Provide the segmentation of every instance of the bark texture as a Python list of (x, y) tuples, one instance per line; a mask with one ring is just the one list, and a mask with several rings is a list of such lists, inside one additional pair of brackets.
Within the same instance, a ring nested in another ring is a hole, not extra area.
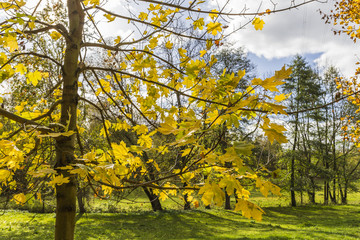
[[(63, 87), (61, 109), (61, 116), (60, 123), (65, 126), (69, 126), (67, 130), (76, 132), (77, 120), (77, 113), (78, 97), (77, 93), (79, 72), (78, 63), (82, 38), (84, 21), (84, 14), (80, 0), (67, 0), (69, 27), (68, 35), (66, 39), (66, 45), (64, 62), (63, 67)], [(61, 185), (56, 185), (56, 200), (57, 204), (56, 211), (55, 240), (74, 240), (76, 205), (76, 178), (64, 170), (58, 169), (68, 165), (74, 163), (75, 134), (67, 137), (63, 136), (56, 138), (56, 163), (55, 167), (58, 173), (63, 175), (64, 177), (68, 177), (70, 181)]]

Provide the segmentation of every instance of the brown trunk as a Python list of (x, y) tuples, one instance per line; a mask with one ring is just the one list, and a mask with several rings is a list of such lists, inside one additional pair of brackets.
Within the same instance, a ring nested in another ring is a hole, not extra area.
[(225, 208), (226, 210), (230, 210), (231, 208), (231, 203), (230, 205), (231, 200), (230, 202), (231, 198), (230, 200), (230, 195), (227, 194), (226, 189), (225, 191)]
[[(184, 197), (184, 210), (190, 210), (191, 208), (191, 203), (192, 202), (188, 201), (188, 194), (185, 194)], [(187, 183), (185, 182), (183, 185), (183, 187), (187, 187)]]
[(79, 213), (85, 213), (86, 211), (84, 202), (85, 194), (85, 188), (78, 187), (77, 198), (79, 210)]
[(324, 204), (327, 205), (328, 203), (328, 194), (327, 181), (324, 181)]
[[(80, 46), (82, 38), (84, 21), (84, 16), (80, 0), (68, 0), (67, 3), (69, 22), (69, 36), (66, 40), (66, 45), (63, 69), (63, 88), (61, 108), (61, 116), (60, 123), (65, 126), (69, 126), (67, 130), (76, 132), (77, 110), (78, 98), (77, 91), (79, 71), (78, 66), (78, 62), (80, 51)], [(76, 178), (65, 171), (57, 168), (67, 166), (74, 163), (75, 133), (71, 136), (67, 137), (61, 136), (56, 139), (56, 161), (55, 168), (57, 172), (65, 177), (69, 178), (69, 182), (56, 186), (56, 212), (55, 235), (56, 240), (74, 240), (76, 205)]]
[(159, 199), (158, 196), (153, 193), (152, 189), (146, 188), (148, 187), (143, 187), (143, 189), (150, 201), (152, 208), (153, 211), (162, 211), (163, 209), (162, 207)]

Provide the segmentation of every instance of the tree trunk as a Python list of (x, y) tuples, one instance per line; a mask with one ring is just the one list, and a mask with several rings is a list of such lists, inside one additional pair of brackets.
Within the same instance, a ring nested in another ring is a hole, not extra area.
[(85, 195), (85, 188), (78, 187), (77, 198), (79, 210), (79, 213), (85, 213), (86, 211), (84, 201), (83, 202)]
[(327, 205), (328, 203), (328, 186), (327, 181), (324, 181), (324, 188), (323, 186), (324, 190), (324, 205)]
[(153, 193), (152, 189), (146, 188), (148, 187), (143, 187), (143, 189), (147, 196), (150, 201), (152, 208), (153, 211), (163, 211), (163, 209), (162, 207), (159, 199), (158, 196)]
[(341, 204), (347, 204), (347, 182), (345, 181), (344, 191), (342, 188), (340, 183), (339, 185), (339, 189), (341, 200)]
[[(84, 19), (84, 14), (82, 9), (80, 0), (68, 0), (67, 3), (69, 22), (69, 35), (66, 41), (66, 45), (63, 69), (63, 86), (60, 123), (65, 126), (69, 126), (67, 130), (76, 132), (77, 112), (78, 97), (77, 92), (79, 71), (78, 62), (80, 51), (83, 31)], [(59, 169), (59, 167), (64, 167), (74, 163), (75, 134), (68, 137), (62, 136), (56, 138), (56, 161), (55, 168), (58, 174), (69, 179), (69, 182), (61, 185), (56, 185), (56, 201), (57, 205), (56, 209), (55, 240), (74, 240), (76, 205), (76, 178), (66, 170)]]
[(230, 194), (229, 196), (227, 192), (225, 188), (225, 207), (223, 207), (227, 210), (230, 210), (231, 208), (231, 203), (230, 205), (231, 200), (230, 202), (231, 198), (230, 200)]
[[(185, 194), (184, 197), (184, 210), (190, 210), (191, 208), (191, 202), (188, 201), (188, 194)], [(187, 185), (186, 181), (183, 185), (183, 187), (186, 187)]]
[(296, 114), (295, 125), (295, 132), (293, 148), (293, 153), (291, 161), (291, 178), (290, 182), (291, 200), (291, 206), (295, 207), (296, 206), (295, 191), (295, 153), (297, 142), (298, 123), (298, 113)]

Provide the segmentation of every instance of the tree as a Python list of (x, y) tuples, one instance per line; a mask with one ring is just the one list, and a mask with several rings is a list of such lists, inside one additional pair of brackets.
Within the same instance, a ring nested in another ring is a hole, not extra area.
[[(242, 144), (235, 144), (226, 148), (226, 153), (219, 152), (217, 148), (223, 136), (208, 146), (200, 144), (206, 134), (224, 123), (229, 127), (245, 117), (254, 117), (257, 113), (263, 120), (261, 127), (271, 141), (285, 142), (283, 126), (270, 122), (268, 115), (283, 113), (282, 107), (256, 92), (254, 88), (263, 88), (273, 92), (292, 71), (284, 68), (270, 78), (252, 80), (250, 87), (241, 93), (235, 90), (244, 73), (225, 73), (219, 76), (211, 74), (211, 69), (216, 59), (210, 56), (208, 62), (200, 58), (222, 39), (223, 24), (220, 18), (235, 15), (217, 10), (200, 10), (204, 1), (193, 1), (189, 6), (178, 3), (141, 0), (149, 5), (135, 13), (113, 12), (107, 3), (96, 0), (67, 0), (65, 18), (56, 18), (52, 13), (62, 2), (52, 2), (47, 10), (38, 1), (33, 7), (31, 2), (10, 0), (0, 3), (5, 18), (1, 25), (1, 65), (0, 80), (5, 81), (17, 77), (36, 90), (39, 83), (52, 81), (50, 65), (60, 67), (61, 73), (49, 96), (41, 96), (51, 99), (51, 95), (58, 97), (57, 101), (39, 101), (40, 96), (35, 95), (35, 104), (30, 106), (20, 101), (17, 105), (21, 111), (0, 108), (0, 115), (11, 122), (16, 122), (20, 130), (19, 135), (8, 129), (7, 125), (0, 124), (2, 139), (0, 143), (1, 172), (0, 179), (3, 185), (15, 190), (24, 183), (13, 178), (19, 172), (24, 172), (24, 177), (31, 182), (45, 177), (56, 192), (56, 214), (55, 239), (74, 239), (77, 187), (80, 180), (89, 184), (98, 196), (109, 194), (115, 190), (139, 187), (149, 188), (160, 195), (175, 194), (179, 190), (188, 190), (188, 196), (198, 189), (205, 206), (213, 202), (221, 206), (225, 197), (220, 187), (235, 191), (239, 199), (235, 210), (241, 210), (244, 216), (260, 220), (263, 210), (248, 200), (249, 193), (238, 179), (246, 179), (246, 183), (253, 182), (265, 196), (270, 191), (279, 195), (279, 188), (247, 170), (238, 154), (245, 154)], [(174, 42), (187, 38), (198, 38), (188, 34), (190, 28), (203, 32), (199, 40), (206, 41), (206, 49), (201, 50), (198, 56), (191, 57), (182, 47), (177, 49), (179, 62), (175, 65), (165, 60), (158, 51), (159, 44), (171, 49)], [(84, 132), (91, 131), (88, 119), (82, 117), (83, 113), (79, 107), (80, 103), (85, 105), (83, 111), (90, 107), (97, 110), (102, 124), (100, 135), (107, 144), (101, 148), (84, 149), (82, 141)], [(105, 40), (97, 21), (101, 18), (109, 22), (123, 21), (136, 25), (137, 34), (130, 40), (123, 36), (117, 36), (110, 42)], [(182, 168), (159, 172), (156, 158), (143, 161), (142, 154), (147, 153), (159, 156), (170, 148), (181, 150), (184, 159)], [(27, 50), (29, 46), (35, 46), (34, 35), (48, 42), (64, 41), (65, 45), (58, 60), (42, 50), (35, 52)], [(98, 48), (108, 51), (108, 60), (113, 66), (93, 65), (87, 58)], [(136, 143), (128, 144), (123, 141), (113, 141), (109, 133), (114, 130), (119, 131), (131, 130), (136, 135)], [(28, 184), (28, 188), (14, 194), (13, 200), (22, 204), (34, 195), (41, 185)], [(174, 94), (179, 96), (188, 103), (188, 107), (179, 109), (163, 104), (164, 99), (171, 99)], [(173, 141), (153, 145), (154, 134), (173, 135)], [(190, 177), (195, 183), (185, 187), (175, 185), (171, 179)], [(49, 158), (38, 150), (44, 142), (50, 142), (54, 148), (55, 157), (50, 149)], [(254, 19), (248, 20), (258, 29), (262, 29), (264, 22), (254, 13)], [(209, 169), (210, 175), (205, 182), (195, 177), (204, 169)], [(187, 27), (176, 26), (176, 22), (182, 19), (184, 14), (189, 15)], [(221, 164), (231, 160), (234, 164), (232, 171), (221, 168)], [(39, 68), (32, 62), (41, 61), (47, 62)], [(29, 114), (35, 109), (39, 110), (36, 116)], [(34, 158), (31, 164), (27, 162), (30, 155)], [(243, 12), (234, 16), (243, 16)]]
[[(354, 111), (352, 111), (341, 118), (343, 122), (342, 130), (344, 131), (343, 150), (343, 158), (340, 158), (342, 163), (342, 174), (348, 175), (344, 172), (348, 172), (349, 177), (353, 175), (360, 164), (358, 164), (353, 162), (352, 166), (351, 170), (346, 170), (347, 163), (343, 160), (352, 150), (345, 151), (347, 145), (345, 140), (350, 140), (358, 149), (359, 126), (357, 113), (359, 112), (360, 102), (358, 97), (359, 89), (358, 77), (360, 73), (360, 68), (357, 69), (353, 77), (346, 79), (339, 77), (336, 82), (336, 88), (339, 89), (337, 98), (346, 99), (348, 100), (348, 104), (347, 109)], [(355, 42), (360, 38), (358, 14), (360, 6), (357, 1), (347, 0), (340, 0), (334, 2), (334, 9), (328, 14), (321, 12), (326, 23), (332, 23), (340, 28), (333, 30), (335, 34), (346, 34)], [(344, 177), (342, 176), (339, 185), (341, 194), (342, 202), (346, 204), (346, 196), (347, 182), (348, 177)], [(345, 186), (344, 190), (341, 188), (343, 183)], [(360, 62), (355, 62), (357, 66)]]
[[(295, 167), (296, 159), (300, 157), (300, 145), (303, 145), (303, 155), (300, 159), (307, 159), (303, 169), (297, 169), (301, 176), (310, 176), (309, 171), (311, 167), (311, 151), (308, 147), (308, 135), (310, 128), (310, 115), (307, 113), (298, 113), (302, 109), (306, 109), (314, 107), (321, 95), (321, 91), (317, 74), (312, 69), (303, 57), (299, 56), (296, 56), (290, 65), (294, 70), (283, 86), (284, 92), (291, 94), (288, 99), (288, 109), (295, 112), (294, 119), (290, 121), (293, 125), (293, 138), (291, 159), (290, 166), (291, 177), (290, 181), (291, 201), (291, 206), (296, 206), (295, 192), (296, 188), (296, 165)], [(309, 195), (313, 196), (311, 201), (314, 202), (315, 192), (309, 190)], [(304, 186), (303, 182), (297, 185), (300, 186)], [(314, 182), (312, 185), (312, 189), (314, 189)], [(300, 161), (303, 165), (303, 161)], [(300, 170), (306, 170), (303, 172)]]

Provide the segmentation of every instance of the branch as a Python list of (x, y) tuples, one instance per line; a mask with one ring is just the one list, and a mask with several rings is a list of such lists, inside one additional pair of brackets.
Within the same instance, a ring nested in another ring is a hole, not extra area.
[(51, 114), (62, 101), (63, 100), (59, 100), (57, 101), (50, 107), (49, 111), (44, 114), (37, 117), (33, 119), (30, 120), (34, 121), (39, 120), (46, 117), (50, 116)]
[(23, 32), (26, 34), (36, 34), (44, 32), (48, 32), (47, 31), (52, 29), (57, 30), (60, 34), (64, 36), (66, 40), (70, 40), (70, 37), (68, 32), (65, 27), (61, 24), (52, 25), (45, 22), (39, 21), (40, 20), (35, 20), (36, 23), (39, 23), (46, 26), (46, 27), (41, 28), (33, 30), (28, 30)]
[(360, 93), (360, 90), (359, 90), (355, 92), (347, 95), (344, 95), (344, 96), (333, 101), (323, 105), (316, 107), (305, 109), (297, 111), (289, 112), (285, 112), (288, 114), (294, 114), (306, 112), (318, 109), (324, 108), (335, 103), (343, 100), (349, 97), (357, 94)]
[(302, 3), (294, 5), (289, 7), (276, 10), (275, 9), (269, 12), (262, 12), (246, 13), (242, 12), (236, 13), (213, 12), (204, 10), (196, 9), (194, 9), (190, 7), (185, 7), (178, 4), (167, 3), (162, 1), (152, 0), (138, 0), (140, 1), (153, 3), (162, 5), (174, 8), (176, 8), (192, 12), (207, 14), (221, 15), (228, 16), (252, 16), (261, 15), (286, 11), (293, 9), (312, 2), (320, 2), (317, 0), (311, 0), (305, 1)]
[(186, 74), (181, 70), (179, 69), (174, 65), (168, 61), (161, 57), (151, 52), (145, 50), (137, 49), (122, 49), (118, 48), (118, 45), (114, 46), (110, 46), (105, 44), (97, 43), (84, 43), (83, 42), (82, 47), (97, 47), (105, 49), (114, 51), (129, 52), (135, 52), (133, 51), (145, 53), (152, 56), (157, 58), (164, 62), (174, 69), (181, 73), (182, 74)]
[(46, 59), (49, 59), (50, 60), (59, 66), (62, 67), (62, 64), (61, 64), (54, 59), (46, 55), (40, 54), (33, 52), (29, 52), (25, 53), (19, 53), (13, 56), (6, 62), (0, 67), (0, 70), (15, 59), (16, 58), (20, 56), (27, 55), (31, 55)]
[(43, 133), (47, 133), (52, 132), (52, 130), (32, 120), (29, 120), (21, 117), (17, 115), (0, 108), (0, 116), (4, 116), (4, 117), (19, 123), (23, 125), (31, 125), (36, 126), (37, 130), (41, 131)]
[[(195, 37), (196, 36), (186, 35), (182, 34), (175, 31), (170, 30), (165, 27), (163, 27), (147, 22), (137, 19), (120, 15), (118, 14), (113, 13), (105, 9), (98, 6), (95, 7), (95, 8), (113, 16), (131, 21), (137, 22), (143, 24), (151, 26), (156, 29), (159, 29), (173, 34), (182, 37), (187, 38), (194, 39), (202, 41), (206, 41), (207, 39)], [(213, 39), (216, 40), (218, 39)]]

